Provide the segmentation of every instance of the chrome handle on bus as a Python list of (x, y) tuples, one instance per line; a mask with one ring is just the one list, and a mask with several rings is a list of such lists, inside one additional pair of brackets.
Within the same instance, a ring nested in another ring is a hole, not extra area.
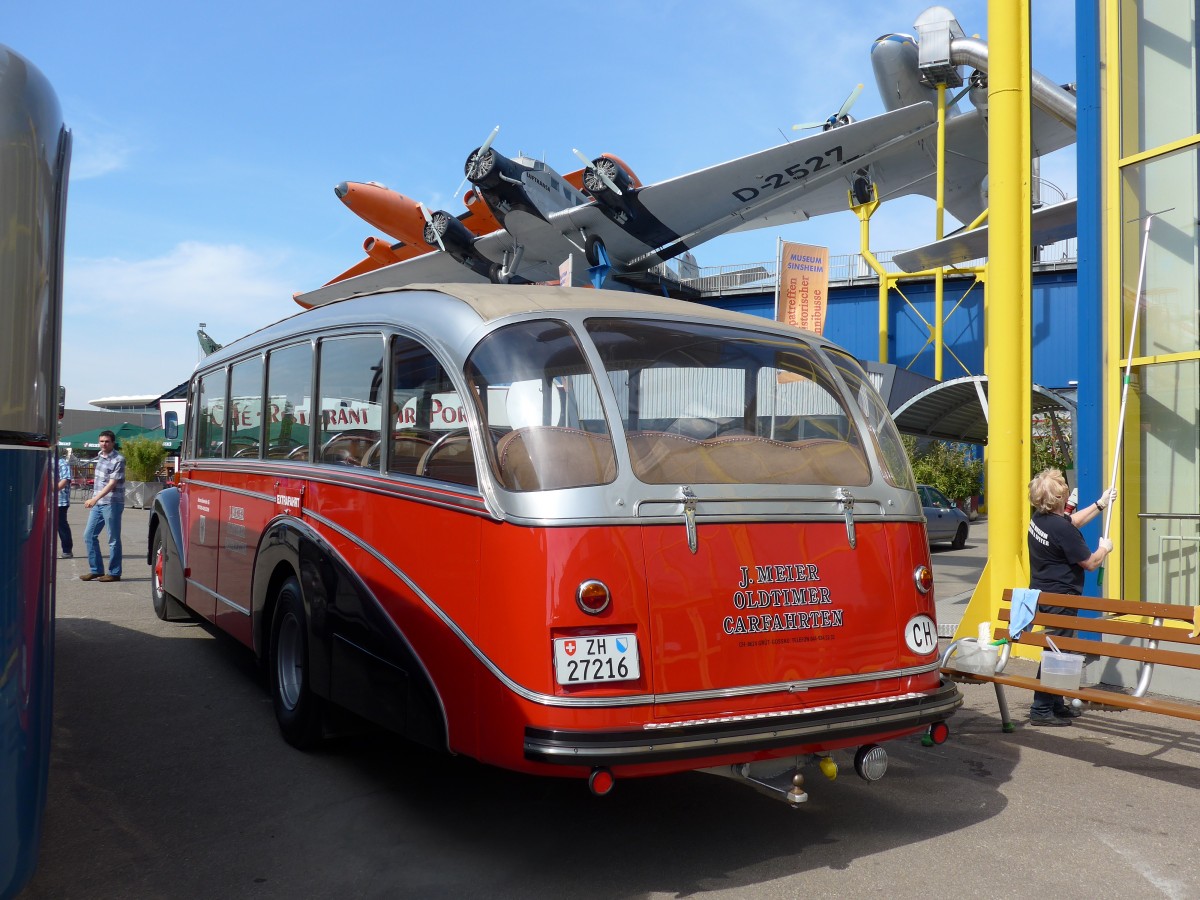
[(835, 497), (839, 503), (845, 517), (848, 541), (851, 549), (856, 548), (856, 534), (853, 513), (854, 503), (854, 499), (850, 492), (844, 488), (838, 488), (836, 492)]
[(685, 486), (680, 488), (680, 495), (683, 502), (685, 523), (689, 548), (692, 554), (696, 554), (698, 550), (698, 541), (695, 515), (696, 515), (697, 498), (690, 487)]

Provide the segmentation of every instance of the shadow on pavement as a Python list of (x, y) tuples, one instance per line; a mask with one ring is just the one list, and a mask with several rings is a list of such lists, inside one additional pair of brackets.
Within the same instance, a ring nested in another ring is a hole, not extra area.
[(883, 781), (869, 786), (854, 776), (848, 753), (839, 754), (843, 774), (832, 784), (808, 767), (810, 802), (798, 811), (717, 777), (695, 774), (620, 782), (609, 798), (592, 798), (582, 781), (532, 778), (417, 749), (387, 734), (342, 739), (308, 755), (291, 749), (279, 737), (261, 673), (246, 648), (193, 624), (146, 623), (149, 634), (96, 619), (59, 620), (56, 724), (48, 809), (39, 870), (24, 896), (32, 898), (310, 896), (519, 897), (541, 896), (610, 897), (744, 888), (802, 872), (843, 869), (873, 855), (947, 835), (995, 816), (1007, 803), (998, 787), (1011, 777), (1017, 753), (989, 756), (986, 778), (971, 753), (951, 744), (925, 749), (915, 737), (888, 744), (892, 767)]

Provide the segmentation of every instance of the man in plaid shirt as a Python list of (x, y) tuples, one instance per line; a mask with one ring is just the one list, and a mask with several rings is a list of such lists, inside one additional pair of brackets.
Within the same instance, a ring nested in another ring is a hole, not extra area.
[(67, 518), (70, 505), (70, 492), (72, 484), (71, 468), (67, 459), (59, 455), (57, 460), (58, 474), (57, 488), (58, 492), (57, 515), (57, 526), (62, 552), (62, 558), (73, 558), (73, 536)]
[[(83, 538), (88, 553), (89, 573), (79, 577), (85, 581), (115, 582), (120, 580), (122, 569), (121, 520), (124, 505), (125, 459), (116, 449), (115, 435), (110, 429), (100, 432), (99, 440), (101, 447), (96, 463), (93, 494), (84, 504), (91, 510)], [(99, 532), (106, 527), (109, 532), (109, 572), (105, 575), (99, 545)]]

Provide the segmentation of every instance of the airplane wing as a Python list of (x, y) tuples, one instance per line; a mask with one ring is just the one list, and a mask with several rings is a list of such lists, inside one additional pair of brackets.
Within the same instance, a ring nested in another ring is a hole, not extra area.
[(401, 241), (390, 245), (386, 242), (374, 237), (369, 237), (364, 241), (363, 248), (367, 257), (328, 281), (328, 285), (379, 269), (397, 262), (413, 258), (430, 252), (428, 247), (418, 247)]
[[(643, 219), (640, 232), (622, 227), (595, 204), (576, 207), (562, 214), (573, 228), (601, 236), (612, 259), (639, 263), (648, 250), (673, 245), (664, 258), (775, 211), (790, 207), (803, 207), (803, 198), (816, 188), (835, 184), (842, 200), (836, 209), (847, 209), (845, 196), (856, 170), (936, 127), (934, 109), (930, 103), (919, 104), (850, 124), (642, 188), (633, 194), (639, 209), (630, 223)], [(819, 209), (810, 214), (833, 210)]]
[[(945, 208), (963, 225), (972, 222), (987, 206), (981, 187), (987, 175), (988, 141), (986, 118), (980, 110), (973, 109), (947, 119), (946, 147)], [(917, 140), (897, 146), (889, 153), (879, 156), (868, 167), (881, 200), (914, 194), (935, 198), (936, 131)], [(739, 226), (736, 231), (780, 226), (804, 221), (816, 215), (847, 210), (848, 179), (819, 186), (768, 215), (757, 217)], [(1035, 156), (1043, 156), (1073, 143), (1076, 135), (1071, 127), (1035, 105), (1031, 112), (1032, 151)]]
[(413, 283), (487, 283), (488, 279), (477, 274), (471, 269), (458, 262), (449, 254), (438, 251), (430, 251), (420, 256), (325, 285), (312, 291), (292, 295), (295, 302), (306, 308), (323, 305), (337, 299), (382, 289)]
[[(988, 255), (988, 228), (986, 225), (969, 231), (962, 231), (936, 242), (893, 255), (892, 260), (905, 272), (913, 272), (945, 265), (952, 265), (982, 258)], [(1031, 237), (1033, 245), (1042, 246), (1075, 236), (1077, 230), (1076, 211), (1077, 199), (1072, 199), (1062, 203), (1043, 207), (1031, 214)]]
[[(976, 110), (948, 119), (947, 126), (945, 208), (957, 219), (966, 225), (984, 209), (981, 186), (987, 172), (987, 134), (981, 114)], [(877, 154), (867, 168), (881, 201), (914, 194), (935, 198), (936, 130), (913, 140), (895, 144), (885, 153)], [(767, 215), (756, 217), (739, 226), (735, 231), (746, 231), (801, 222), (818, 215), (849, 210), (848, 193), (853, 175), (817, 187)]]

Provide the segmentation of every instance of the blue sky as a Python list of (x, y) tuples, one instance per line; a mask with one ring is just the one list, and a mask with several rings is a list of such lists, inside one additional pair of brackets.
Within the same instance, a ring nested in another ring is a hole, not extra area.
[[(6, 11), (0, 40), (32, 60), (54, 84), (75, 143), (69, 198), (62, 379), (71, 409), (103, 396), (160, 393), (187, 379), (198, 358), (195, 330), (201, 321), (220, 343), (298, 311), (291, 293), (316, 287), (361, 258), (361, 240), (376, 232), (338, 202), (332, 189), (340, 180), (378, 181), (432, 206), (453, 209), (466, 155), (499, 123), (497, 149), (510, 156), (521, 150), (564, 172), (579, 167), (570, 150), (617, 153), (647, 184), (762, 149), (794, 136), (790, 125), (828, 116), (860, 81), (867, 86), (852, 112), (860, 119), (883, 111), (868, 58), (873, 39), (889, 31), (908, 32), (927, 2), (864, 0), (848, 5), (748, 0), (554, 2), (349, 5), (298, 0), (211, 0), (203, 4), (61, 0), (52, 5), (20, 3)], [(858, 251), (858, 221), (849, 211), (792, 226), (718, 238), (695, 251), (701, 266), (770, 261), (780, 237), (824, 245), (835, 255)], [(1059, 82), (1074, 81), (1073, 2), (1034, 2), (1034, 67)], [(933, 235), (933, 203), (922, 197), (886, 203), (871, 222), (874, 249), (902, 249)], [(1074, 196), (1074, 151), (1065, 149), (1044, 162), (1042, 174)], [(947, 3), (967, 33), (988, 37), (985, 1)]]

